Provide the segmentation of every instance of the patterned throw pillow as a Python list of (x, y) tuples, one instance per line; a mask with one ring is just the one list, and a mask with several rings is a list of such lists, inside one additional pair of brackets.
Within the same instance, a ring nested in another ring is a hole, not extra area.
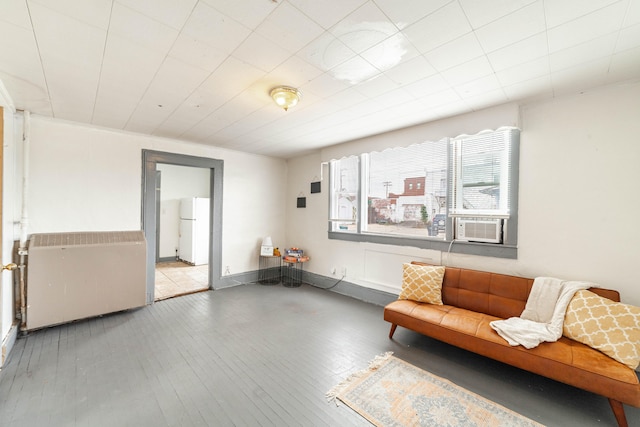
[(640, 307), (615, 302), (591, 292), (582, 289), (576, 293), (568, 306), (564, 322), (563, 335), (601, 351), (609, 356), (633, 369), (637, 368), (640, 362)]
[(439, 305), (443, 305), (441, 296), (442, 284), (445, 270), (445, 266), (428, 266), (403, 263), (403, 274), (402, 289), (398, 299), (411, 300)]

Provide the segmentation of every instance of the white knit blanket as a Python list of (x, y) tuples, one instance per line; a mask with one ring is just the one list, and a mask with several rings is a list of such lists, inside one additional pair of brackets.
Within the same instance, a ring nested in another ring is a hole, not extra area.
[(576, 291), (598, 286), (592, 283), (580, 281), (565, 281), (560, 279), (548, 277), (539, 277), (534, 280), (532, 289), (527, 301), (525, 308), (520, 317), (514, 317), (504, 320), (490, 322), (491, 327), (512, 346), (521, 345), (528, 349), (536, 347), (542, 342), (551, 342), (556, 341), (562, 336), (564, 319), (567, 307)]

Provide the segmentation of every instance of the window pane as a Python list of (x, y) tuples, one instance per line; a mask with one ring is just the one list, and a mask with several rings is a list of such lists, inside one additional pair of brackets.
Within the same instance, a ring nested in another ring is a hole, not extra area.
[(369, 159), (366, 190), (367, 210), (364, 230), (371, 233), (400, 235), (416, 237), (439, 236), (444, 238), (446, 208), (447, 140), (429, 142), (404, 148), (398, 148), (368, 154)]
[(359, 171), (359, 161), (358, 157), (352, 156), (331, 162), (331, 183), (332, 187), (331, 196), (331, 213), (332, 231), (357, 232), (357, 227), (358, 211), (357, 207), (358, 203)]
[(494, 131), (455, 140), (453, 144), (455, 164), (453, 170), (453, 181), (457, 183), (454, 192), (456, 196), (452, 206), (452, 213), (459, 214), (507, 215), (509, 210), (508, 200), (510, 176), (509, 151), (513, 129)]

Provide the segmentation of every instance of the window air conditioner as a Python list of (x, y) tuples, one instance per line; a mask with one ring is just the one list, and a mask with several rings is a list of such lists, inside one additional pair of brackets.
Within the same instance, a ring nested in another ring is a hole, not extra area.
[(494, 218), (457, 218), (457, 227), (456, 240), (493, 243), (502, 243), (502, 219)]

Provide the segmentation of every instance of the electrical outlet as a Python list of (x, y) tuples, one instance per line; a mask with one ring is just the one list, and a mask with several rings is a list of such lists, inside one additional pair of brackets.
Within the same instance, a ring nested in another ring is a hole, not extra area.
[(334, 275), (335, 277), (336, 273), (337, 270), (335, 266), (333, 267), (332, 267), (330, 271), (331, 275)]
[(348, 268), (344, 267), (342, 269), (342, 276), (345, 277), (346, 277), (347, 273), (347, 269)]
[(230, 275), (231, 273), (230, 274), (230, 270), (229, 266), (226, 266), (225, 273), (225, 275)]

